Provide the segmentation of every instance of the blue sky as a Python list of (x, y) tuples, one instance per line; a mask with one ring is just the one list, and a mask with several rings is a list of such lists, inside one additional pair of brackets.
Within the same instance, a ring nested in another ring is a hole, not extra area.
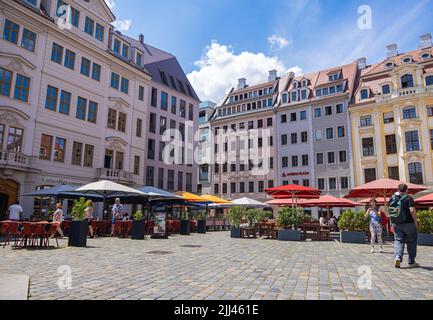
[[(350, 62), (365, 55), (370, 63), (376, 62), (384, 58), (386, 54), (385, 45), (397, 42), (401, 53), (418, 47), (420, 35), (429, 32), (433, 33), (433, 0), (402, 0), (398, 1), (382, 0), (349, 1), (345, 0), (201, 0), (163, 0), (159, 1), (137, 0), (110, 0), (115, 3), (113, 10), (119, 20), (131, 20), (130, 28), (123, 33), (135, 37), (140, 33), (144, 34), (146, 42), (176, 55), (183, 67), (186, 73), (191, 73), (190, 78), (202, 99), (218, 100), (224, 93), (223, 87), (234, 85), (238, 78), (245, 77), (253, 82), (265, 77), (269, 67), (274, 63), (277, 70), (284, 72), (294, 67), (296, 71), (306, 73)], [(362, 30), (358, 29), (358, 7), (366, 4), (372, 8), (372, 30)], [(218, 78), (217, 88), (210, 88), (209, 77)], [(229, 64), (235, 64), (237, 68), (231, 68)], [(263, 65), (262, 69), (255, 64)], [(220, 68), (227, 72), (219, 72)]]

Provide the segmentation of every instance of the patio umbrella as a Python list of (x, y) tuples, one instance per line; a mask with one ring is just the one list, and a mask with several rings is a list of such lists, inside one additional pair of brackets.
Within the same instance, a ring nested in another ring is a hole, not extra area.
[(296, 205), (295, 200), (302, 198), (317, 198), (321, 195), (321, 190), (297, 185), (285, 185), (277, 187), (265, 189), (266, 193), (271, 196), (275, 199), (288, 198), (292, 198), (292, 206), (295, 207)]
[(422, 205), (429, 206), (433, 205), (433, 193), (419, 198), (415, 200), (415, 203), (419, 205)]
[(348, 195), (345, 196), (345, 198), (355, 198), (376, 197), (380, 197), (384, 198), (391, 197), (394, 193), (398, 191), (399, 185), (403, 184), (407, 184), (409, 188), (408, 193), (411, 194), (415, 194), (422, 191), (428, 190), (427, 187), (390, 179), (381, 179), (362, 185), (350, 191)]
[(215, 204), (232, 204), (232, 202), (212, 195), (202, 195), (201, 198), (205, 199)]
[(136, 189), (131, 188), (111, 181), (104, 180), (88, 184), (77, 189), (73, 192), (84, 194), (100, 194), (103, 198), (103, 207), (105, 212), (106, 202), (107, 198), (113, 195), (145, 195), (144, 193)]
[(141, 192), (141, 194), (132, 195), (114, 194), (107, 198), (120, 198), (124, 202), (131, 204), (141, 204), (144, 200), (148, 202), (154, 201), (165, 202), (183, 202), (183, 198), (180, 196), (173, 193), (168, 192), (164, 190), (149, 186), (145, 186), (135, 189)]
[(295, 199), (295, 203), (292, 202), (294, 201), (290, 198), (285, 198), (287, 199), (276, 199), (269, 201), (266, 202), (266, 204), (274, 206), (291, 206), (296, 203), (301, 204), (306, 200), (301, 199), (296, 201)]
[(265, 208), (269, 207), (269, 205), (255, 200), (250, 198), (245, 197), (235, 200), (233, 200), (232, 203), (236, 206), (240, 206), (248, 208)]
[(63, 185), (60, 185), (53, 187), (35, 191), (30, 193), (25, 194), (22, 196), (31, 197), (43, 197), (60, 198), (64, 198), (75, 199), (80, 198), (86, 196), (90, 199), (96, 202), (103, 200), (103, 197), (97, 194), (86, 195), (83, 193), (79, 193), (73, 192), (80, 187), (79, 186)]
[(329, 209), (334, 208), (353, 208), (358, 206), (362, 206), (362, 204), (345, 199), (339, 198), (329, 195), (324, 195), (317, 199), (306, 200), (302, 202), (301, 206), (306, 207), (316, 207)]
[(175, 193), (177, 195), (184, 199), (186, 202), (197, 203), (213, 203), (207, 199), (203, 197), (189, 192), (183, 191), (179, 191)]
[[(380, 197), (376, 197), (378, 198), (375, 198), (379, 206), (380, 205), (385, 205), (389, 202), (390, 198), (389, 197), (385, 199), (386, 198)], [(372, 198), (368, 198), (358, 201), (361, 204), (365, 205), (369, 205), (371, 201)]]

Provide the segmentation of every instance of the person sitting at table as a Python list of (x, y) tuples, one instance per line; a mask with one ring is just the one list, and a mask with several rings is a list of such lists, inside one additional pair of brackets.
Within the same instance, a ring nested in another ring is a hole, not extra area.
[(321, 227), (323, 227), (327, 226), (326, 220), (324, 216), (325, 215), (321, 215), (320, 220), (319, 218), (319, 223)]
[(120, 221), (123, 219), (125, 211), (123, 206), (120, 202), (120, 198), (116, 198), (115, 201), (115, 203), (112, 208), (112, 221), (111, 236), (114, 236), (114, 231), (115, 223), (116, 221)]
[(94, 211), (92, 199), (87, 201), (87, 206), (85, 210), (86, 221), (88, 222), (88, 227), (91, 239), (92, 238), (94, 238), (94, 231), (92, 226), (93, 214)]
[(61, 228), (61, 223), (63, 222), (64, 218), (62, 207), (63, 209), (63, 207), (61, 203), (57, 203), (56, 206), (56, 210), (53, 215), (53, 222), (59, 224), (57, 230), (57, 232), (60, 236), (60, 238), (63, 238), (64, 236), (63, 232)]

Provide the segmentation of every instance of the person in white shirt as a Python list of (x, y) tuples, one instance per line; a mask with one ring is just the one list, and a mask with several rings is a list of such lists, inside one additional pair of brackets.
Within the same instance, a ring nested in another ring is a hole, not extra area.
[(57, 231), (60, 235), (61, 238), (65, 237), (61, 228), (61, 223), (63, 222), (64, 218), (63, 212), (62, 209), (62, 205), (61, 203), (57, 203), (56, 206), (56, 210), (53, 215), (53, 222), (55, 223), (59, 223), (57, 230)]
[(21, 214), (23, 213), (23, 209), (22, 208), (19, 204), (19, 201), (16, 201), (16, 203), (10, 206), (8, 210), (9, 214), (9, 220), (12, 221), (20, 221), (21, 219)]
[(124, 212), (124, 207), (120, 202), (120, 198), (116, 198), (115, 201), (115, 203), (112, 208), (112, 223), (111, 236), (114, 236), (114, 232), (115, 222), (123, 220), (124, 215), (125, 211)]

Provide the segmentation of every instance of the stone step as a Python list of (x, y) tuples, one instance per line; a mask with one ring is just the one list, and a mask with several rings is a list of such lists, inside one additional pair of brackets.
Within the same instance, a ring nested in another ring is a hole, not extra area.
[(0, 274), (0, 282), (1, 286), (0, 295), (0, 300), (28, 300), (29, 288), (29, 275), (18, 275), (4, 274)]

